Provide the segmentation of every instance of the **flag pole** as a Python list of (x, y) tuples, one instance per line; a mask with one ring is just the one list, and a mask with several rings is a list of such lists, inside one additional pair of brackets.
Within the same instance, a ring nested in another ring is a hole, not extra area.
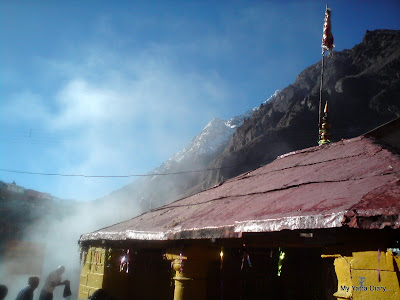
[[(321, 76), (320, 91), (319, 108), (319, 121), (318, 125), (319, 131), (321, 130), (322, 120), (322, 99), (323, 83), (324, 65), (324, 50), (322, 53), (321, 71)], [(320, 131), (319, 134), (320, 136)]]
[(326, 4), (325, 16), (324, 21), (322, 43), (322, 50), (321, 73), (320, 94), (319, 105), (319, 109), (318, 132), (318, 144), (321, 145), (329, 143), (329, 130), (330, 126), (328, 122), (328, 100), (325, 104), (324, 115), (323, 117), (323, 95), (324, 59), (324, 55), (326, 50), (330, 51), (329, 52), (329, 56), (332, 56), (332, 52), (334, 47), (333, 43), (334, 39), (331, 30), (331, 11), (328, 7), (328, 4)]

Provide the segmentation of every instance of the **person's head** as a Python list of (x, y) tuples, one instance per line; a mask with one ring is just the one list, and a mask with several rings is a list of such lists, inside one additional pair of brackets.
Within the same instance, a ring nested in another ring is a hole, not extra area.
[(8, 288), (4, 285), (0, 285), (0, 300), (6, 299), (4, 298), (7, 296), (8, 292)]
[(65, 267), (63, 266), (59, 266), (56, 271), (59, 275), (63, 274), (65, 271)]
[(40, 277), (29, 277), (28, 283), (30, 287), (31, 286), (34, 290), (35, 289), (38, 287), (40, 279), (38, 278)]
[(107, 298), (107, 294), (103, 289), (99, 289), (95, 291), (89, 298), (89, 299), (94, 300), (105, 300), (109, 298)]

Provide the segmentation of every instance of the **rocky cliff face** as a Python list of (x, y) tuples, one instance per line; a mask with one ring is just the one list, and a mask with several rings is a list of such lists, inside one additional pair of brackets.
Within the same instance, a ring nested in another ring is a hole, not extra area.
[[(377, 30), (372, 32), (367, 31), (362, 43), (352, 49), (334, 53), (333, 57), (325, 57), (325, 64), (323, 98), (329, 101), (332, 141), (358, 136), (383, 123), (400, 116), (400, 31), (386, 30)], [(202, 178), (202, 186), (212, 185), (267, 163), (284, 153), (303, 148), (317, 145), (317, 133), (321, 62), (318, 62), (301, 72), (294, 83), (286, 88), (272, 101), (261, 107), (236, 131), (231, 140), (223, 152), (210, 163), (209, 168), (222, 168)], [(229, 166), (237, 166), (232, 168), (224, 168)]]
[[(242, 125), (235, 130), (231, 138), (227, 138), (220, 122), (214, 120), (221, 133), (222, 141), (213, 151), (203, 151), (200, 156), (196, 154), (196, 138), (181, 153), (176, 155), (154, 172), (177, 172), (185, 170), (206, 169), (216, 169), (213, 171), (143, 178), (111, 194), (118, 199), (124, 199), (132, 205), (141, 204), (142, 210), (146, 210), (197, 192), (237, 175), (271, 162), (279, 155), (303, 148), (317, 145), (319, 92), (320, 86), (321, 62), (317, 62), (299, 74), (295, 82), (264, 103), (244, 120)], [(334, 53), (333, 57), (325, 57), (323, 100), (329, 100), (332, 140), (334, 141), (359, 135), (390, 120), (400, 116), (400, 31), (386, 30), (377, 30), (372, 32), (367, 31), (363, 41), (352, 49)], [(185, 154), (185, 158), (179, 159), (181, 154)]]
[[(242, 125), (244, 120), (250, 117), (258, 107), (248, 111), (241, 115), (234, 117), (227, 121), (222, 120), (215, 118), (208, 123), (198, 136), (193, 138), (191, 142), (182, 150), (177, 153), (159, 167), (149, 172), (148, 176), (135, 181), (105, 197), (101, 201), (108, 201), (112, 199), (122, 203), (125, 208), (132, 210), (140, 204), (141, 210), (146, 211), (150, 209), (175, 200), (190, 193), (192, 187), (197, 186), (202, 172), (216, 156), (222, 152), (232, 137), (236, 129)], [(192, 170), (199, 170), (199, 172), (189, 172)], [(268, 101), (274, 97), (274, 95), (269, 99)]]

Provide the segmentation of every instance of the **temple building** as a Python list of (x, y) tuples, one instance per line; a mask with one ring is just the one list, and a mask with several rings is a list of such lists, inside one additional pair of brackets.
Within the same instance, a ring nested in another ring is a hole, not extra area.
[(362, 136), (292, 152), (281, 156), (269, 164), (221, 183), (204, 191), (152, 210), (129, 220), (81, 236), (82, 269), (78, 299), (86, 299), (97, 289), (103, 289), (115, 299), (172, 299), (176, 300), (245, 299), (400, 299), (400, 244), (400, 119), (396, 119)]

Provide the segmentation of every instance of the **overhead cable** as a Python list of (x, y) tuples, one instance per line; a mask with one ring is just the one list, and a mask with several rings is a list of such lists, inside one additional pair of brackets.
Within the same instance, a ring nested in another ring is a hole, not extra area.
[(174, 172), (164, 173), (157, 173), (139, 174), (117, 175), (96, 175), (74, 174), (51, 173), (34, 172), (24, 171), (4, 169), (0, 168), (0, 171), (12, 173), (24, 174), (35, 175), (52, 176), (71, 177), (97, 178), (118, 178), (139, 177), (162, 176), (175, 175), (192, 173), (205, 172), (230, 168), (235, 168), (240, 166), (238, 165), (236, 166), (232, 166), (216, 168), (212, 168), (199, 170), (194, 170)]

